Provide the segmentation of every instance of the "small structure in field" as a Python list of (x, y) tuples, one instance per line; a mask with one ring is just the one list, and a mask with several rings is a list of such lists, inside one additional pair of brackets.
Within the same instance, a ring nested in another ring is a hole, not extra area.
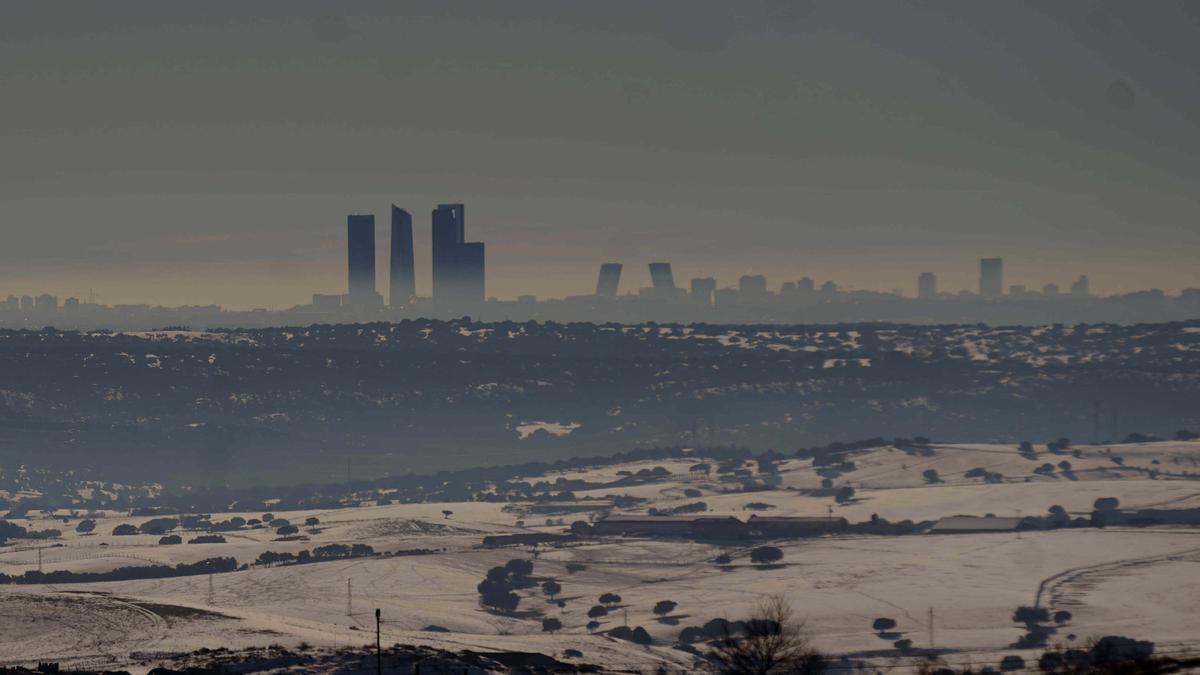
[(933, 534), (959, 534), (1009, 532), (1014, 532), (1021, 528), (1022, 519), (1015, 517), (1000, 517), (990, 516), (984, 517), (960, 515), (942, 518), (935, 523), (929, 532)]

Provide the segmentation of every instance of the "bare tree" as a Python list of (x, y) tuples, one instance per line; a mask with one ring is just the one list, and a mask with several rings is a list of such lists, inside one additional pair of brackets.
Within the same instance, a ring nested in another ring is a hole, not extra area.
[(773, 675), (792, 674), (805, 675), (823, 673), (827, 665), (825, 657), (812, 647), (803, 621), (797, 620), (787, 602), (779, 596), (773, 596), (764, 600), (756, 609), (752, 617), (744, 622), (744, 630), (738, 630), (742, 622), (725, 623), (724, 634), (713, 642), (711, 656), (721, 672), (730, 675)]

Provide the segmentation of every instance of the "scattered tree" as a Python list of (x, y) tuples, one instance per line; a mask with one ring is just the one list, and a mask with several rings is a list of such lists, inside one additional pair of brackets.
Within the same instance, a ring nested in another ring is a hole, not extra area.
[(552, 580), (547, 580), (541, 586), (543, 593), (548, 596), (553, 600), (555, 596), (561, 592), (562, 588), (560, 584)]
[(622, 599), (620, 595), (613, 593), (605, 593), (598, 598), (599, 602), (607, 606), (614, 606), (620, 603)]
[(562, 624), (560, 620), (556, 618), (544, 618), (542, 621), (542, 631), (552, 633), (562, 629)]
[(722, 673), (733, 675), (761, 675), (780, 672), (799, 674), (811, 674), (825, 672), (826, 658), (812, 647), (802, 623), (795, 618), (789, 607), (783, 599), (776, 597), (765, 601), (745, 623), (744, 633), (734, 633), (726, 622), (724, 632), (713, 644), (711, 655)]
[(607, 616), (608, 612), (607, 608), (601, 605), (596, 605), (589, 609), (587, 613), (587, 616), (592, 619), (596, 619)]
[(768, 565), (776, 563), (783, 559), (784, 555), (781, 549), (771, 546), (764, 546), (755, 548), (751, 552), (751, 562), (760, 565)]
[(84, 519), (79, 522), (75, 528), (76, 532), (85, 534), (93, 532), (95, 530), (96, 524), (95, 520), (89, 519)]
[(653, 613), (660, 616), (666, 616), (675, 610), (677, 606), (676, 602), (669, 600), (663, 600), (656, 603), (653, 609)]

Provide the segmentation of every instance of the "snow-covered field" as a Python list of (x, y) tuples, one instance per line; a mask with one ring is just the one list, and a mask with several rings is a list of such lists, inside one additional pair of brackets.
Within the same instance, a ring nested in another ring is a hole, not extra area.
[[(298, 565), (263, 566), (208, 576), (81, 584), (0, 586), (0, 664), (28, 664), (47, 659), (82, 666), (147, 670), (169, 654), (204, 648), (308, 643), (320, 646), (364, 645), (374, 640), (374, 609), (382, 610), (384, 644), (407, 643), (450, 649), (541, 651), (561, 658), (568, 648), (584, 654), (578, 661), (629, 670), (696, 669), (695, 657), (672, 646), (680, 630), (719, 617), (744, 618), (764, 596), (785, 596), (823, 651), (884, 665), (910, 664), (870, 627), (876, 617), (891, 617), (916, 647), (944, 650), (947, 663), (996, 664), (1005, 654), (1033, 655), (1009, 647), (1024, 630), (1011, 620), (1017, 606), (1035, 604), (1074, 615), (1053, 640), (1115, 634), (1148, 639), (1171, 648), (1200, 647), (1200, 527), (1090, 528), (1016, 533), (888, 536), (846, 535), (773, 542), (785, 551), (783, 564), (763, 569), (749, 563), (748, 547), (686, 541), (602, 538), (560, 548), (482, 548), (486, 534), (566, 530), (502, 503), (466, 502), (392, 505), (273, 514), (297, 524), (316, 516), (321, 524), (302, 530), (308, 541), (279, 542), (270, 528), (226, 532), (227, 544), (161, 546), (151, 535), (112, 536), (114, 526), (148, 520), (115, 515), (99, 519), (93, 535), (67, 531), (59, 542), (38, 542), (43, 570), (102, 571), (125, 565), (189, 563), (219, 554), (249, 563), (266, 550), (294, 552), (329, 543), (365, 543), (382, 553), (428, 549), (424, 555), (381, 556)], [(579, 498), (625, 493), (651, 500), (628, 513), (704, 501), (709, 513), (749, 517), (748, 502), (771, 504), (770, 515), (838, 515), (858, 523), (876, 514), (889, 520), (931, 520), (956, 514), (1043, 515), (1052, 504), (1084, 517), (1099, 497), (1116, 497), (1124, 508), (1200, 507), (1200, 482), (1182, 475), (1196, 472), (1200, 443), (1158, 443), (1133, 446), (1083, 447), (1077, 455), (1040, 452), (1037, 460), (1022, 459), (1010, 445), (938, 445), (933, 456), (915, 456), (890, 447), (853, 456), (854, 467), (832, 480), (856, 488), (848, 504), (798, 492), (822, 484), (809, 459), (781, 461), (775, 489), (740, 493), (726, 476), (689, 470), (694, 461), (643, 462), (537, 477), (528, 480), (583, 479), (608, 482), (644, 468), (665, 467), (671, 474), (648, 484), (577, 492)], [(488, 570), (514, 558), (534, 560), (534, 577), (559, 581), (561, 608), (535, 587), (522, 590), (518, 611), (507, 616), (481, 610), (476, 586)], [(28, 542), (0, 548), (0, 572), (14, 575), (38, 567), (38, 551)], [(645, 627), (656, 641), (648, 648), (600, 634), (622, 624)], [(587, 630), (588, 611), (605, 592), (622, 596), (595, 632)], [(1034, 475), (1033, 468), (1069, 460), (1071, 474)], [(1003, 475), (1001, 483), (962, 475), (977, 466)], [(679, 603), (665, 619), (651, 612), (661, 599)], [(559, 618), (564, 628), (554, 635), (543, 632), (541, 618)], [(54, 526), (51, 520), (15, 521), (36, 530)], [(941, 482), (929, 484), (923, 472), (935, 469)], [(728, 566), (713, 563), (723, 553), (734, 557)], [(214, 519), (261, 514), (214, 514)]]

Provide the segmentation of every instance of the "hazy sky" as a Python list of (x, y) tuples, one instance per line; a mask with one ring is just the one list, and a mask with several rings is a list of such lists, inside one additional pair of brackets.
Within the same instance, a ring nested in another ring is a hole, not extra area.
[(626, 263), (625, 289), (648, 284), (645, 262), (671, 261), (678, 281), (709, 274), (729, 286), (743, 273), (766, 273), (772, 286), (806, 275), (856, 288), (913, 289), (918, 271), (933, 270), (947, 289), (975, 286), (979, 256), (1004, 256), (1010, 283), (1067, 282), (1086, 271), (1099, 291), (1200, 286), (1200, 2), (1092, 2), (779, 0), (378, 2), (6, 2), (0, 26), (0, 293), (97, 294), (99, 300), (284, 306), (345, 288), (345, 214), (376, 212), (381, 255), (387, 248), (387, 209), (393, 201), (415, 214), (419, 292), (429, 293), (429, 212), (438, 201), (466, 202), (468, 239), (487, 241), (489, 295), (591, 293), (601, 261)]

